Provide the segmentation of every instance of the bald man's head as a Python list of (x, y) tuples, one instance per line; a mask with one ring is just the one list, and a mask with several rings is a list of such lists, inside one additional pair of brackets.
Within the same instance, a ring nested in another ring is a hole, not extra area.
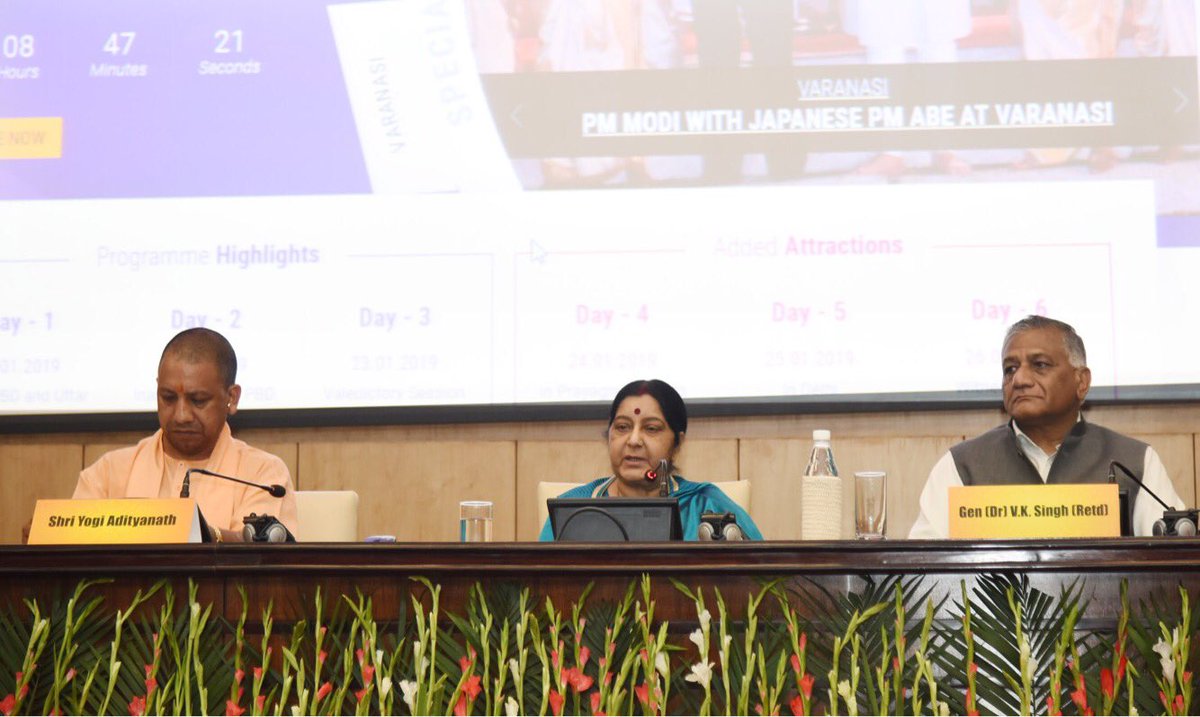
[(229, 341), (218, 332), (205, 328), (193, 328), (182, 331), (170, 340), (164, 349), (160, 362), (168, 356), (175, 357), (189, 363), (211, 362), (215, 365), (223, 387), (228, 388), (236, 383), (237, 363), (236, 355)]

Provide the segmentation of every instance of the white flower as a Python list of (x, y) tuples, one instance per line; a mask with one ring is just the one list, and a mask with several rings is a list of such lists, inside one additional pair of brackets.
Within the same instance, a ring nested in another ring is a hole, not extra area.
[(708, 687), (711, 681), (713, 663), (707, 662), (700, 662), (691, 666), (690, 674), (685, 676), (685, 680), (689, 682), (697, 683), (706, 688)]
[(516, 658), (510, 658), (508, 664), (511, 673), (513, 677), (514, 683), (519, 684), (521, 683), (520, 674), (519, 676), (520, 666)]
[(300, 717), (301, 715), (299, 705), (293, 705), (291, 712), (294, 717)]
[(401, 680), (399, 684), (402, 694), (402, 699), (408, 707), (411, 712), (415, 713), (415, 701), (418, 685), (416, 681)]
[(1153, 651), (1158, 653), (1160, 657), (1162, 673), (1168, 684), (1173, 685), (1175, 677), (1175, 663), (1172, 656), (1171, 646), (1160, 638), (1154, 646)]
[(711, 620), (711, 614), (706, 608), (699, 613), (699, 619), (702, 629), (708, 631)]
[(704, 638), (702, 630), (699, 628), (689, 634), (689, 640), (693, 642), (702, 653), (704, 650)]
[(667, 656), (665, 652), (659, 652), (656, 654), (655, 667), (658, 672), (665, 677), (669, 677), (669, 665)]
[(388, 676), (383, 676), (380, 681), (379, 689), (381, 698), (386, 698), (392, 687), (392, 679)]
[(375, 662), (374, 664), (378, 666), (383, 664), (383, 656), (384, 658), (383, 652), (380, 648), (375, 651)]
[(939, 705), (940, 709), (940, 713), (941, 717), (949, 717), (950, 713), (950, 709), (948, 703), (940, 703)]
[(849, 680), (840, 680), (837, 685), (837, 692), (844, 700), (848, 701), (850, 694), (850, 684)]
[(505, 702), (505, 710), (507, 717), (516, 717), (519, 712), (519, 707), (517, 702), (513, 697), (509, 696)]

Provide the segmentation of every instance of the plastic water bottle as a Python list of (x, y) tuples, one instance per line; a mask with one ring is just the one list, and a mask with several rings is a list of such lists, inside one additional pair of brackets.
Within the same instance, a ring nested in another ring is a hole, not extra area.
[(801, 494), (801, 540), (841, 540), (843, 486), (835, 464), (831, 445), (831, 435), (829, 430), (819, 429), (813, 431), (813, 448), (802, 479)]

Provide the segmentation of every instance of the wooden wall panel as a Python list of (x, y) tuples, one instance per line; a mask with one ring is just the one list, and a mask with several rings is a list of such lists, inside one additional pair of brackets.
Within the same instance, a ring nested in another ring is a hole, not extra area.
[(79, 444), (65, 443), (61, 444), (0, 445), (0, 543), (21, 543), (22, 528), (31, 521), (36, 500), (44, 498), (70, 498), (82, 467), (82, 450)]
[[(949, 447), (962, 440), (961, 436), (875, 438), (838, 438), (835, 434), (833, 443), (834, 453), (843, 482), (842, 535), (847, 538), (853, 537), (853, 472), (867, 470), (885, 470), (888, 474), (888, 538), (905, 538), (917, 515), (917, 499), (933, 464)], [(740, 441), (740, 478), (753, 483), (752, 516), (768, 539), (799, 539), (801, 532), (800, 484), (811, 448), (811, 439), (764, 440), (752, 439)]]
[(392, 534), (403, 540), (422, 541), (453, 541), (458, 539), (458, 502), (464, 500), (491, 500), (494, 505), (494, 540), (510, 541), (515, 539), (516, 487), (514, 442), (421, 442), (400, 443), (313, 442), (300, 445), (299, 452), (299, 482), (307, 490), (356, 490), (360, 495), (359, 535)]
[(1131, 437), (1149, 443), (1159, 455), (1171, 478), (1176, 491), (1183, 500), (1186, 506), (1196, 506), (1196, 496), (1193, 435), (1189, 434), (1157, 435), (1130, 433)]
[[(517, 443), (517, 489), (516, 520), (518, 540), (536, 540), (541, 529), (537, 500), (537, 484), (544, 481), (581, 483), (613, 474), (607, 452), (607, 444), (600, 440), (586, 441), (521, 441)], [(701, 481), (717, 481), (736, 480), (738, 475), (737, 452), (737, 440), (686, 440), (677, 458), (681, 474), (690, 479)]]

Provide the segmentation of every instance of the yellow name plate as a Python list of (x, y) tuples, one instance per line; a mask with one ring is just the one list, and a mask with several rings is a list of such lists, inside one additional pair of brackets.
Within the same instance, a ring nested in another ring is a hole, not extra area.
[(0, 117), (0, 159), (56, 159), (62, 157), (63, 137), (63, 117), (40, 117), (6, 118)]
[(1120, 537), (1120, 522), (1118, 488), (1114, 483), (1078, 484), (963, 486), (949, 488), (949, 538), (956, 539), (1057, 538), (1080, 537)]
[(28, 544), (134, 544), (157, 543), (199, 543), (200, 539), (198, 512), (195, 502), (189, 499), (174, 498), (166, 499), (39, 500), (36, 505)]

